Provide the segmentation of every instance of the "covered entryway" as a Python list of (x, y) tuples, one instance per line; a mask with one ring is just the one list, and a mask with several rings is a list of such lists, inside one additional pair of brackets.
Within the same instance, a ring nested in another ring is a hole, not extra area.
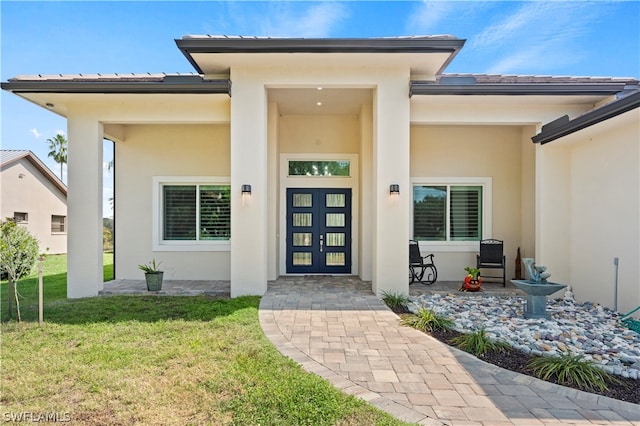
[(286, 273), (319, 274), (351, 274), (351, 229), (352, 225), (351, 204), (351, 188), (287, 188)]

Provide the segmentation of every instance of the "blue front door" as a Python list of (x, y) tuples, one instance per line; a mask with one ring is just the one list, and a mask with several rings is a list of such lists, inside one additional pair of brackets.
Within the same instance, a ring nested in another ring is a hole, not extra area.
[(287, 273), (322, 274), (351, 274), (351, 189), (317, 188), (287, 188), (287, 226), (286, 261)]

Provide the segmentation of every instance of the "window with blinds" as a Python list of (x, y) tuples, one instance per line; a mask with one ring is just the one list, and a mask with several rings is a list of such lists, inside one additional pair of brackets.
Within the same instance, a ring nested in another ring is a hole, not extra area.
[(168, 241), (185, 241), (230, 240), (230, 185), (164, 185), (162, 193), (163, 197), (163, 234), (162, 239)]
[(413, 185), (413, 239), (421, 241), (479, 241), (482, 235), (483, 193), (483, 187), (479, 185), (464, 186), (460, 185)]
[(56, 215), (52, 215), (51, 218), (51, 232), (54, 233), (62, 233), (66, 232), (66, 216)]

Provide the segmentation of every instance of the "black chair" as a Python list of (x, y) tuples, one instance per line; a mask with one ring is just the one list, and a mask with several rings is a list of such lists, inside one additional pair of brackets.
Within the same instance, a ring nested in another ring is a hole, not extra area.
[(420, 252), (418, 242), (414, 240), (410, 240), (409, 245), (409, 270), (410, 284), (413, 284), (416, 280), (425, 284), (430, 285), (436, 282), (437, 278), (437, 270), (435, 265), (433, 262), (434, 255), (430, 254), (423, 257)]
[(487, 269), (502, 269), (502, 277), (496, 276), (486, 276), (481, 274), (482, 278), (491, 278), (502, 279), (503, 287), (506, 287), (506, 256), (504, 256), (503, 241), (494, 239), (488, 239), (480, 241), (480, 253), (477, 257), (477, 268), (480, 269), (484, 268)]

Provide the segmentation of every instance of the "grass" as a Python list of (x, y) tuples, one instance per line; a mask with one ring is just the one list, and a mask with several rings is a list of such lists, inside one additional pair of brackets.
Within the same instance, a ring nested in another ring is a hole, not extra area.
[(591, 361), (584, 360), (582, 354), (565, 353), (559, 356), (546, 356), (533, 358), (527, 366), (533, 371), (535, 376), (543, 380), (548, 380), (552, 379), (560, 384), (573, 385), (584, 390), (595, 390), (604, 391), (608, 390), (607, 384), (617, 380), (615, 377), (598, 367)]
[(418, 314), (409, 314), (401, 317), (401, 324), (409, 326), (425, 332), (431, 332), (435, 330), (447, 330), (451, 329), (453, 325), (453, 321), (450, 319), (435, 313), (432, 309), (427, 309), (423, 307), (418, 311)]
[(69, 416), (72, 424), (98, 425), (151, 424), (180, 425), (188, 424), (281, 425), (393, 425), (404, 424), (361, 400), (344, 394), (316, 375), (305, 372), (297, 363), (281, 355), (265, 337), (258, 322), (259, 297), (214, 300), (206, 297), (117, 296), (67, 300), (60, 283), (62, 259), (51, 256), (49, 274), (45, 279), (45, 323), (40, 327), (35, 320), (2, 323), (2, 395), (0, 399), (4, 413), (61, 413)]
[(476, 356), (482, 356), (489, 352), (499, 352), (510, 348), (508, 343), (501, 341), (492, 341), (486, 334), (484, 327), (474, 332), (463, 334), (457, 337), (453, 338), (451, 342), (457, 347)]

